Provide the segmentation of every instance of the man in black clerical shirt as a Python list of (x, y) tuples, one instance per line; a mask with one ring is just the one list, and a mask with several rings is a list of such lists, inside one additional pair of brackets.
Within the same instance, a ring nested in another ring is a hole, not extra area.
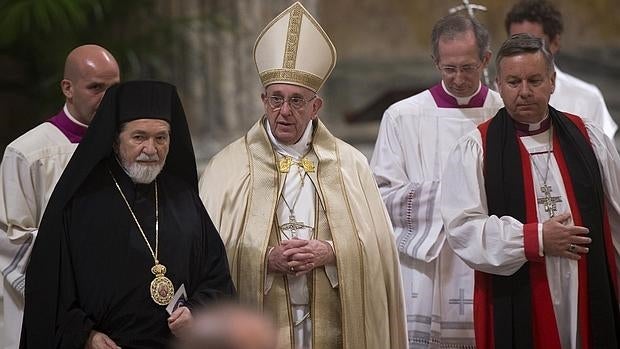
[[(166, 83), (150, 81), (135, 81), (121, 84), (108, 90), (88, 131), (62, 176), (51, 198), (43, 219), (27, 272), (26, 305), (20, 348), (167, 348), (173, 336), (180, 336), (192, 321), (191, 309), (235, 292), (229, 272), (224, 246), (198, 196), (196, 164), (186, 119), (175, 87)], [(166, 308), (180, 288), (186, 289), (187, 301), (169, 314)]]

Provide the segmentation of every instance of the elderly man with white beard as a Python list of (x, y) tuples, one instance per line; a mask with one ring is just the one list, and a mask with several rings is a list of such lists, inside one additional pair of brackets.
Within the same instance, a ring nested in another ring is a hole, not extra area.
[[(133, 81), (109, 88), (88, 131), (62, 176), (51, 198), (41, 224), (39, 237), (35, 243), (26, 278), (26, 303), (21, 348), (167, 348), (174, 336), (181, 337), (192, 322), (192, 309), (214, 299), (233, 294), (234, 288), (229, 272), (224, 246), (198, 196), (196, 166), (189, 132), (181, 104), (175, 88), (167, 83), (150, 81)], [(177, 290), (186, 289), (186, 301), (175, 309), (167, 308)]]

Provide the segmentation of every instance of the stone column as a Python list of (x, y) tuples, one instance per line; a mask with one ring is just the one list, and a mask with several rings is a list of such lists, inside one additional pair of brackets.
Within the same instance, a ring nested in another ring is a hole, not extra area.
[[(171, 5), (171, 14), (186, 22), (182, 43), (173, 43), (179, 46), (174, 61), (176, 65), (173, 79), (179, 88), (189, 121), (200, 168), (207, 160), (224, 146), (244, 134), (263, 113), (263, 108), (259, 97), (262, 90), (252, 55), (255, 40), (262, 28), (278, 13), (293, 3), (289, 0), (213, 0), (209, 1), (188, 0)], [(316, 11), (318, 0), (311, 0), (302, 2), (311, 12)]]

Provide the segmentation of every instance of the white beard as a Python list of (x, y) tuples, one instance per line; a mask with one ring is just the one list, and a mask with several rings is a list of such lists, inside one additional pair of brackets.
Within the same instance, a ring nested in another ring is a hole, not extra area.
[(125, 160), (121, 158), (121, 164), (127, 174), (132, 180), (134, 183), (147, 184), (153, 182), (156, 178), (163, 168), (164, 164), (150, 165), (144, 165), (137, 162), (138, 161), (155, 160), (159, 160), (157, 155), (150, 157), (142, 152), (135, 161), (131, 162)]

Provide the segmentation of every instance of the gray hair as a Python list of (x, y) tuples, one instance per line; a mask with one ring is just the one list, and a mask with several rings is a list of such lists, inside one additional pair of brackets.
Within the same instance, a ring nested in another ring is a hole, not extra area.
[(434, 26), (431, 35), (432, 55), (436, 63), (440, 59), (438, 49), (440, 38), (454, 39), (459, 34), (465, 33), (471, 30), (474, 34), (477, 42), (479, 59), (483, 60), (485, 54), (490, 51), (490, 36), (488, 30), (475, 19), (460, 14), (455, 13), (446, 16), (437, 21)]
[(544, 39), (535, 37), (526, 33), (520, 33), (513, 35), (503, 43), (496, 57), (495, 61), (498, 74), (500, 73), (500, 64), (503, 58), (529, 53), (535, 54), (539, 52), (542, 53), (546, 66), (547, 72), (551, 73), (555, 70), (553, 57), (546, 45)]

